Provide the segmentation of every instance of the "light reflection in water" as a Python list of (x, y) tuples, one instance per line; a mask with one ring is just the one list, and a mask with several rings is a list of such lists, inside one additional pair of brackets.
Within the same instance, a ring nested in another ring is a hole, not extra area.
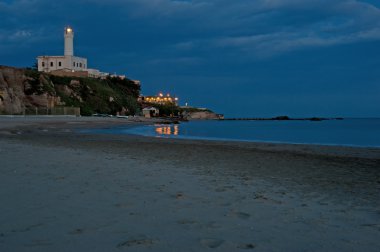
[(175, 135), (175, 136), (179, 134), (179, 127), (178, 125), (168, 126), (164, 125), (166, 126), (157, 126), (155, 132), (159, 135)]

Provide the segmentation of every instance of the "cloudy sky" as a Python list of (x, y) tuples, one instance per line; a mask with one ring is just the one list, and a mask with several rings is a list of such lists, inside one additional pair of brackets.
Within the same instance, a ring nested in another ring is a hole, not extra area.
[(125, 74), (132, 79), (141, 79), (143, 94), (150, 95), (162, 91), (177, 95), (183, 103), (187, 102), (191, 105), (210, 108), (227, 116), (345, 116), (380, 117), (380, 0), (154, 0), (68, 0), (64, 1), (38, 0), (0, 0), (0, 65), (31, 66), (39, 55), (63, 55), (63, 26), (71, 25), (75, 32), (75, 55), (87, 58), (90, 67), (113, 73)]

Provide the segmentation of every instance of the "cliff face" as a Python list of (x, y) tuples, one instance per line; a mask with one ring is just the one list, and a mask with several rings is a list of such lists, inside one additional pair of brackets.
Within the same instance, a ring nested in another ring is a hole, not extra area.
[[(41, 78), (37, 80), (26, 75), (26, 70), (9, 67), (0, 66), (0, 113), (11, 114), (20, 114), (24, 112), (24, 109), (34, 107), (53, 107), (59, 103), (59, 99), (54, 92), (47, 92), (43, 90), (43, 85), (48, 85), (52, 86), (53, 84), (49, 82), (41, 76)], [(37, 88), (39, 92), (34, 92), (33, 88)]]
[(110, 78), (106, 80), (72, 77), (62, 77), (54, 76), (28, 69), (21, 69), (4, 66), (0, 66), (0, 114), (22, 114), (26, 112), (41, 108), (53, 108), (61, 106), (80, 107), (82, 115), (88, 115), (94, 113), (102, 113), (113, 114), (120, 113), (135, 114), (139, 108), (136, 99), (140, 91), (140, 86), (136, 85), (128, 79)]

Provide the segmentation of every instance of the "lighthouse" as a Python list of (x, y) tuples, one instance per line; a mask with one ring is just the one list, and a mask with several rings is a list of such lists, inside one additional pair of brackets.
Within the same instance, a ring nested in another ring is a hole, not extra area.
[(89, 69), (87, 66), (87, 58), (79, 57), (74, 55), (74, 42), (73, 44), (74, 36), (74, 29), (70, 26), (66, 26), (64, 29), (64, 55), (57, 56), (53, 56), (45, 55), (37, 57), (38, 65), (38, 71), (46, 72), (62, 76), (71, 76), (88, 77), (86, 76), (94, 77), (98, 77), (102, 74), (99, 70), (95, 69)]
[(68, 26), (64, 28), (64, 56), (73, 56), (74, 54), (74, 49), (73, 45), (74, 33), (73, 29), (69, 26)]

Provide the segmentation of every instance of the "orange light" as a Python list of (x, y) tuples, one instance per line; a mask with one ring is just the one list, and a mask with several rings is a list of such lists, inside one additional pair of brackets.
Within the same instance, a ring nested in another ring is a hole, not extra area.
[(173, 135), (178, 135), (179, 133), (179, 129), (178, 125), (174, 125), (174, 130)]

